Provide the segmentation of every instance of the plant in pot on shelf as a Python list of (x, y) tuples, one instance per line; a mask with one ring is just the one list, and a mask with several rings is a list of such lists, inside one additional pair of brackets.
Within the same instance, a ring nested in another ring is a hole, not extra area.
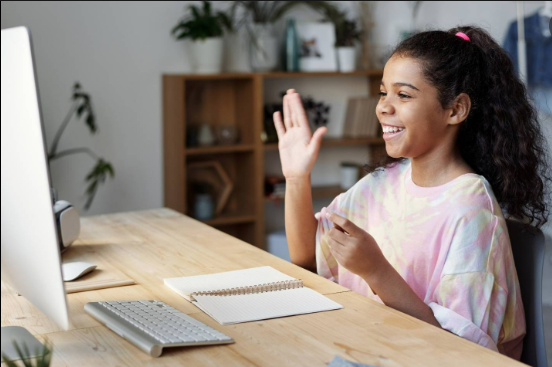
[(238, 29), (245, 25), (251, 40), (251, 46), (250, 55), (252, 68), (256, 71), (274, 71), (278, 66), (279, 54), (277, 40), (273, 32), (273, 25), (277, 21), (287, 12), (293, 7), (302, 3), (308, 3), (303, 1), (234, 1), (231, 10), (231, 14), (236, 14), (239, 8), (241, 17), (235, 21), (235, 28)]
[(219, 73), (222, 71), (223, 49), (223, 28), (229, 28), (231, 26), (230, 19), (224, 12), (218, 12), (213, 14), (211, 8), (211, 2), (207, 1), (203, 1), (202, 10), (194, 5), (190, 5), (188, 8), (191, 13), (184, 18), (173, 28), (171, 32), (178, 40), (185, 39), (191, 39), (190, 52), (194, 71), (198, 73)]

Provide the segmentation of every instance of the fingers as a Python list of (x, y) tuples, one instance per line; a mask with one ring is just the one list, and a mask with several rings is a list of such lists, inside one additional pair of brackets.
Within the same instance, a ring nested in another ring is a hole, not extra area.
[(273, 118), (276, 130), (278, 137), (279, 140), (281, 140), (286, 131), (283, 124), (281, 115), (279, 111), (277, 111), (273, 114)]
[(332, 238), (328, 237), (327, 241), (330, 252), (335, 259), (336, 259), (338, 263), (342, 264), (343, 263), (344, 255), (344, 247), (334, 240)]
[(347, 219), (334, 213), (327, 212), (326, 217), (336, 225), (342, 229), (346, 232), (353, 236), (358, 233), (358, 229), (359, 229), (356, 225)]
[(346, 234), (342, 231), (336, 228), (332, 228), (328, 233), (329, 237), (331, 238), (343, 246), (346, 246), (348, 240), (350, 240), (350, 236)]
[[(290, 104), (293, 122), (294, 126), (304, 126), (308, 128), (309, 124), (308, 123), (308, 119), (299, 94), (295, 93), (290, 95)], [(310, 128), (309, 131), (310, 133)]]
[(309, 144), (310, 154), (316, 157), (317, 157), (320, 147), (321, 146), (323, 137), (327, 131), (327, 127), (319, 127), (315, 132)]
[(293, 124), (291, 118), (291, 113), (289, 103), (289, 97), (290, 96), (286, 95), (283, 98), (283, 104), (284, 118), (284, 122), (286, 130), (292, 128)]

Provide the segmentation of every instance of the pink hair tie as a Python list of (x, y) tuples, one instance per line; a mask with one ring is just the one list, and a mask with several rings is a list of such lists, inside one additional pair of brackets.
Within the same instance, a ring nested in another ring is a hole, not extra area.
[(465, 33), (461, 32), (457, 32), (455, 35), (467, 41), (471, 42), (470, 39)]

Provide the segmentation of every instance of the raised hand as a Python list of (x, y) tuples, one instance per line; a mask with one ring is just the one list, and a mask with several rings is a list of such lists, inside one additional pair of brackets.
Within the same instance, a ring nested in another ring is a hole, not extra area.
[(319, 127), (312, 136), (307, 116), (301, 101), (300, 95), (293, 89), (289, 89), (283, 99), (284, 118), (282, 122), (282, 117), (279, 111), (275, 112), (273, 116), (274, 122), (279, 140), (279, 152), (283, 173), (286, 179), (309, 178), (311, 171), (318, 156), (323, 136), (327, 131), (327, 127)]

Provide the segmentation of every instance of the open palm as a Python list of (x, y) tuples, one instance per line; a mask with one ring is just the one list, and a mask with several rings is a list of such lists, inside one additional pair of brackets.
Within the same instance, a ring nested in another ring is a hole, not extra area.
[(312, 136), (309, 124), (308, 119), (299, 94), (291, 88), (284, 97), (283, 102), (284, 118), (283, 122), (280, 112), (275, 112), (273, 117), (279, 140), (279, 152), (283, 173), (286, 179), (299, 178), (304, 178), (309, 176), (317, 158), (321, 144), (323, 135), (327, 132), (327, 128), (321, 126)]

